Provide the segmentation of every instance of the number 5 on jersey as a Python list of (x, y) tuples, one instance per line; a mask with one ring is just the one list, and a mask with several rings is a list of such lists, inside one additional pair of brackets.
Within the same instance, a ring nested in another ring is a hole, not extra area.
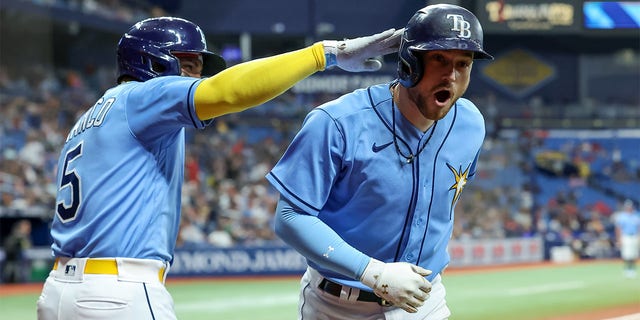
[(70, 200), (71, 203), (67, 203), (63, 200), (57, 203), (56, 212), (59, 218), (63, 222), (68, 222), (74, 220), (81, 203), (81, 181), (79, 176), (75, 169), (71, 170), (68, 169), (70, 162), (78, 158), (82, 155), (82, 146), (83, 142), (80, 142), (77, 146), (67, 152), (65, 158), (63, 169), (63, 175), (61, 181), (60, 180), (59, 194), (62, 194), (63, 189), (69, 188)]

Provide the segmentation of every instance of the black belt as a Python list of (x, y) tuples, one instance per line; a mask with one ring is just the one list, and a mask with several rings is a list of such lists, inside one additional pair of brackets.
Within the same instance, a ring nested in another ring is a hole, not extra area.
[[(325, 292), (337, 297), (340, 297), (343, 286), (339, 284), (324, 278), (317, 287)], [(375, 302), (382, 306), (390, 306), (391, 303), (379, 297), (373, 293), (368, 291), (360, 290), (358, 296), (356, 300), (366, 302)], [(352, 289), (348, 287), (346, 288)]]

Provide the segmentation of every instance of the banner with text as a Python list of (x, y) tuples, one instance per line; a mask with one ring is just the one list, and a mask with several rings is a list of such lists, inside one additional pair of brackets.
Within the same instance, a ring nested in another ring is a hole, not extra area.
[(178, 249), (175, 254), (173, 263), (168, 276), (224, 276), (247, 275), (283, 275), (302, 274), (306, 268), (306, 260), (292, 248), (284, 247), (218, 248), (200, 248), (193, 250)]
[[(306, 261), (298, 252), (291, 248), (285, 246), (281, 247), (227, 248), (210, 248), (190, 250), (180, 249), (176, 251), (173, 264), (169, 273), (169, 277), (196, 276), (282, 275), (300, 275), (306, 270)], [(450, 267), (494, 265), (518, 263), (541, 262), (544, 258), (543, 250), (544, 246), (541, 238), (519, 238), (517, 239), (479, 240), (469, 241), (452, 241), (449, 246), (451, 258)]]
[(485, 34), (496, 34), (500, 33), (513, 34), (516, 32), (534, 34), (540, 33), (549, 34), (549, 33), (578, 34), (582, 29), (581, 23), (582, 13), (581, 1), (575, 0), (564, 0), (560, 1), (548, 0), (512, 0), (508, 1), (490, 0), (483, 0), (477, 2), (476, 12), (477, 16), (483, 27)]

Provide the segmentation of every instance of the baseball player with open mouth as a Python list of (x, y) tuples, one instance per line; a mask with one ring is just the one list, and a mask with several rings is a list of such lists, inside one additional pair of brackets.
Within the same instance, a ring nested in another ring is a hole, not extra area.
[(454, 226), (454, 208), (466, 184), (473, 178), (485, 133), (483, 116), (472, 102), (462, 97), (468, 87), (474, 59), (493, 59), (483, 48), (483, 30), (474, 14), (462, 7), (445, 4), (428, 6), (416, 12), (405, 28), (399, 51), (398, 78), (394, 81), (356, 90), (312, 110), (283, 156), (266, 178), (281, 194), (277, 209), (275, 229), (278, 235), (307, 258), (308, 268), (301, 281), (298, 319), (416, 319), (441, 320), (449, 317), (441, 275), (449, 262), (447, 247)]

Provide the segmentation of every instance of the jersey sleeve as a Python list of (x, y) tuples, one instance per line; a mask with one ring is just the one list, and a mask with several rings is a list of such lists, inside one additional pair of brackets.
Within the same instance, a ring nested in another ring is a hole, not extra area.
[(299, 132), (294, 138), (282, 157), (265, 178), (291, 203), (309, 214), (316, 215), (324, 205), (341, 170), (345, 143), (343, 134), (333, 118), (321, 108), (316, 108), (308, 114)]
[(141, 140), (154, 140), (169, 132), (175, 131), (184, 127), (203, 128), (210, 122), (201, 121), (196, 115), (193, 100), (195, 88), (200, 79), (177, 76), (167, 76), (153, 79), (140, 83), (130, 90), (126, 97), (126, 117), (133, 134)]

